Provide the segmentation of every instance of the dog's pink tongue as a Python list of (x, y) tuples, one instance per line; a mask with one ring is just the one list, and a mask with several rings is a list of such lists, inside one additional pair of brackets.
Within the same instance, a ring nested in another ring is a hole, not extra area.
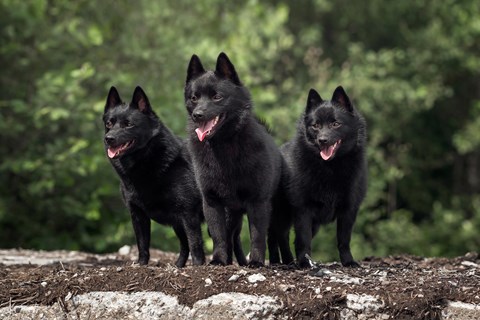
[(115, 148), (110, 147), (109, 149), (108, 147), (107, 153), (109, 158), (114, 158), (118, 151), (121, 147), (120, 145), (119, 147)]
[(333, 145), (331, 146), (330, 146), (321, 150), (320, 153), (321, 156), (323, 160), (326, 160), (330, 159), (334, 152), (335, 146)]
[(209, 133), (213, 127), (214, 125), (214, 119), (211, 120), (204, 123), (198, 128), (195, 131), (197, 134), (199, 140), (201, 141), (205, 140), (204, 139)]

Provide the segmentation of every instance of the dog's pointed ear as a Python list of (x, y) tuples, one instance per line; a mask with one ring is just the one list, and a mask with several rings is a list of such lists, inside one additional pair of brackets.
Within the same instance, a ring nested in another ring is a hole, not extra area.
[(194, 54), (191, 58), (189, 65), (188, 64), (186, 83), (187, 83), (196, 78), (206, 72), (198, 56)]
[(336, 103), (347, 110), (349, 112), (353, 112), (353, 107), (348, 96), (347, 95), (342, 86), (338, 86), (335, 90), (332, 97), (332, 102)]
[(147, 114), (152, 112), (152, 109), (149, 102), (148, 98), (143, 90), (140, 86), (137, 86), (134, 91), (132, 99), (130, 106), (136, 108), (137, 108), (143, 113), (147, 113)]
[(110, 89), (106, 100), (105, 111), (106, 113), (109, 109), (113, 108), (122, 103), (120, 96), (117, 90), (113, 85)]
[(225, 53), (221, 52), (218, 57), (217, 60), (216, 68), (215, 73), (217, 76), (231, 80), (234, 84), (238, 85), (242, 85), (235, 69), (233, 65), (230, 61), (228, 57)]
[(319, 94), (314, 88), (310, 89), (307, 100), (306, 109), (306, 113), (308, 113), (316, 106), (317, 106), (323, 102), (323, 100)]

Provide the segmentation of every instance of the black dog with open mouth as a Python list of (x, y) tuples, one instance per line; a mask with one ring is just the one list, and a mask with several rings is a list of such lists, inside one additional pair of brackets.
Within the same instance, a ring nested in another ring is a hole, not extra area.
[(323, 100), (315, 90), (311, 89), (308, 96), (305, 112), (300, 118), (296, 136), (282, 147), (282, 151), (289, 166), (291, 176), (288, 192), (290, 201), (294, 208), (295, 234), (295, 244), (297, 259), (300, 267), (309, 267), (309, 262), (304, 254), (311, 254), (311, 242), (321, 225), (337, 220), (337, 245), (342, 265), (347, 266), (358, 266), (351, 255), (350, 244), (352, 229), (361, 203), (366, 194), (367, 186), (366, 139), (366, 123), (364, 119), (353, 105), (342, 87), (338, 87), (334, 92), (331, 100)]
[[(233, 65), (225, 54), (221, 53), (217, 59), (216, 70), (206, 72), (197, 56), (193, 55), (188, 66), (185, 90), (185, 102), (189, 117), (189, 136), (188, 143), (195, 169), (195, 174), (203, 199), (204, 213), (214, 245), (212, 264), (226, 265), (232, 263), (232, 237), (241, 229), (243, 213), (247, 213), (250, 230), (251, 251), (249, 265), (255, 267), (264, 265), (265, 259), (267, 233), (272, 233), (269, 229), (272, 214), (279, 215), (275, 208), (279, 202), (279, 194), (283, 181), (283, 171), (286, 165), (273, 139), (263, 124), (255, 118), (252, 112), (252, 102), (249, 92), (241, 83)], [(286, 264), (293, 260), (288, 244), (288, 234), (285, 242), (278, 243)]]
[(191, 251), (193, 265), (205, 264), (201, 226), (203, 217), (201, 196), (196, 186), (193, 170), (185, 143), (164, 126), (152, 109), (146, 95), (140, 87), (135, 88), (131, 103), (122, 102), (116, 89), (112, 86), (107, 98), (103, 119), (105, 126), (104, 142), (107, 156), (121, 180), (121, 191), (124, 201), (130, 212), (139, 252), (138, 263), (147, 264), (149, 260), (150, 232), (151, 219), (161, 224), (172, 226), (180, 242), (180, 254), (175, 264), (179, 267), (184, 267)]

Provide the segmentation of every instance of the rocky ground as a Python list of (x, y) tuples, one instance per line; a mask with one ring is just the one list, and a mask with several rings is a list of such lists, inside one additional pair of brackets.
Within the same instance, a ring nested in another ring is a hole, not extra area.
[[(175, 254), (151, 250), (151, 263), (147, 266), (139, 266), (133, 263), (137, 253), (125, 246), (119, 253), (101, 255), (62, 251), (47, 252), (24, 250), (0, 250), (0, 318), (14, 319), (55, 317), (67, 319), (87, 318), (94, 319), (117, 318), (148, 319), (207, 318), (212, 319), (214, 314), (220, 319), (236, 308), (239, 312), (226, 315), (231, 318), (243, 319), (264, 318), (300, 319), (304, 318), (337, 319), (375, 318), (380, 319), (421, 319), (460, 318), (452, 310), (460, 308), (461, 319), (476, 318), (480, 315), (480, 256), (476, 253), (469, 253), (464, 256), (451, 259), (441, 258), (423, 258), (403, 255), (381, 258), (367, 258), (361, 261), (362, 268), (343, 268), (337, 263), (318, 265), (309, 270), (301, 270), (285, 267), (268, 267), (252, 269), (235, 266), (220, 267), (216, 266), (187, 267), (180, 269), (174, 267)], [(78, 311), (81, 303), (89, 305), (88, 311)], [(207, 317), (204, 310), (213, 313)], [(99, 304), (104, 304), (103, 309), (98, 309)], [(123, 303), (123, 307), (118, 307), (117, 303)]]

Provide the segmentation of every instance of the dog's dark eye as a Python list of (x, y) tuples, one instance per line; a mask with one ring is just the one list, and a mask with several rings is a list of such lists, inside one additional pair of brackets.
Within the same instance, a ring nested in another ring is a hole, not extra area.
[(198, 100), (197, 96), (193, 95), (193, 97), (192, 95), (190, 99), (193, 103), (197, 103)]
[(219, 94), (218, 93), (214, 95), (212, 99), (215, 101), (219, 101), (222, 100), (223, 97)]
[(341, 123), (337, 121), (334, 122), (330, 125), (334, 128), (339, 128), (341, 125)]
[(127, 120), (124, 122), (124, 126), (128, 128), (130, 128), (134, 126), (135, 125), (131, 122)]
[(319, 129), (320, 127), (321, 126), (317, 123), (315, 123), (310, 126), (315, 129)]
[(105, 125), (105, 126), (107, 129), (111, 129), (113, 127), (113, 123), (111, 121), (107, 121)]

